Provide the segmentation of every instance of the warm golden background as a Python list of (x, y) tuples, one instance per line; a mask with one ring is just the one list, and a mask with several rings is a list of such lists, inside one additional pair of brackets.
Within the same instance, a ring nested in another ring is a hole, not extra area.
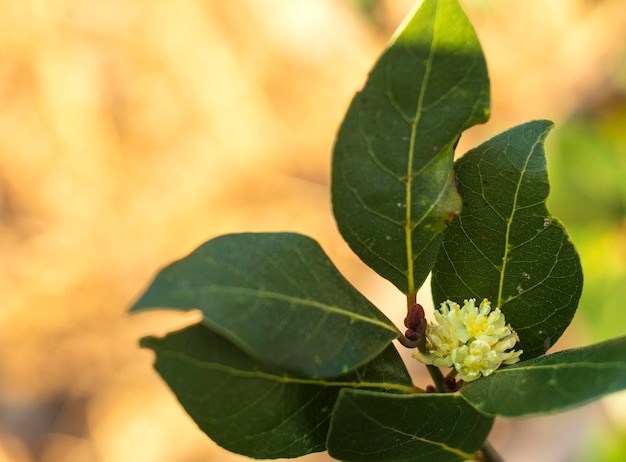
[[(400, 324), (403, 299), (357, 261), (337, 233), (329, 205), (329, 163), (334, 135), (352, 95), (363, 84), (367, 72), (412, 3), (407, 0), (134, 0), (0, 0), (0, 462), (247, 461), (220, 450), (196, 428), (152, 369), (152, 354), (136, 347), (139, 336), (163, 333), (195, 319), (195, 314), (149, 313), (129, 317), (125, 311), (161, 266), (188, 253), (205, 240), (227, 232), (292, 230), (315, 236), (349, 279)], [(548, 144), (554, 213), (566, 222), (582, 254), (587, 284), (576, 323), (557, 347), (577, 346), (625, 333), (626, 275), (626, 5), (623, 0), (464, 0), (463, 4), (484, 46), (492, 79), (493, 121), (470, 131), (461, 142), (460, 153), (509, 126), (535, 118), (552, 118), (558, 125)], [(584, 408), (554, 416), (498, 423), (492, 440), (509, 461), (625, 460), (626, 397), (623, 393)], [(329, 460), (324, 454), (305, 457), (309, 462)]]

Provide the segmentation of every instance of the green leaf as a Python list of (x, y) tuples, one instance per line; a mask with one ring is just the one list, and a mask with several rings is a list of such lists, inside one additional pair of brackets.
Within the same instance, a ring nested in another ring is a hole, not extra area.
[(338, 134), (332, 161), (332, 196), (333, 208), (340, 232), (353, 250), (364, 262), (407, 294), (415, 293), (432, 268), (441, 242), (441, 232), (460, 208), (460, 200), (455, 188), (452, 167), (454, 146), (462, 131), (471, 126), (486, 121), (489, 113), (489, 83), (484, 56), (472, 26), (457, 2), (426, 0), (391, 43), (373, 69), (364, 88), (354, 97)]
[(497, 370), (490, 376), (465, 385), (461, 391), (462, 395), (480, 410), (488, 414), (514, 417), (532, 414), (551, 413), (582, 405), (606, 395), (626, 388), (626, 337), (622, 337), (586, 347), (567, 350), (521, 362), (511, 366)]
[(510, 129), (469, 152), (457, 161), (456, 169), (460, 194), (463, 199), (463, 211), (449, 226), (433, 273), (432, 284), (433, 298), (437, 304), (448, 299), (461, 303), (467, 298), (487, 298), (500, 308), (521, 339), (517, 347), (524, 350), (523, 358), (528, 359), (540, 355), (559, 338), (571, 321), (578, 305), (583, 281), (580, 260), (562, 225), (547, 210), (545, 203), (549, 190), (544, 149), (544, 140), (552, 126), (550, 121), (534, 121)]
[(205, 324), (226, 337), (250, 354), (264, 361), (314, 377), (327, 377), (339, 375), (365, 363), (380, 353), (399, 333), (389, 320), (343, 278), (317, 243), (308, 237), (290, 233), (260, 234), (248, 233), (222, 236), (207, 242), (188, 256), (162, 270), (145, 293), (131, 308), (132, 312), (161, 307), (185, 310), (199, 308), (202, 312)]
[(478, 412), (459, 395), (437, 394), (394, 395), (368, 391), (343, 389), (333, 411), (328, 441), (328, 451), (331, 456), (343, 461), (365, 462), (370, 461), (401, 462), (448, 462), (470, 459), (479, 449), (492, 427), (493, 419)]
[(325, 450), (330, 414), (341, 387), (369, 387), (394, 393), (413, 392), (411, 380), (395, 348), (391, 345), (372, 361), (351, 373), (332, 380), (303, 378), (254, 359), (230, 342), (202, 325), (198, 324), (170, 334), (161, 339), (152, 337), (142, 339), (141, 345), (156, 351), (155, 368), (170, 387), (185, 409), (201, 429), (218, 444), (231, 451), (257, 458), (297, 457), (306, 454)]

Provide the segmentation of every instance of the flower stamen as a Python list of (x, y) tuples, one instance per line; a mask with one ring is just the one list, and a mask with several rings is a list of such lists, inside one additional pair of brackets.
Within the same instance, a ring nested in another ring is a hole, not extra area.
[(509, 365), (518, 362), (523, 350), (512, 350), (519, 338), (510, 325), (506, 324), (504, 314), (497, 307), (492, 310), (490, 302), (485, 298), (477, 308), (475, 299), (464, 300), (463, 308), (451, 300), (444, 301), (434, 315), (438, 324), (428, 324), (425, 331), (426, 343), (425, 349), (414, 354), (414, 358), (425, 364), (441, 367), (454, 367), (461, 379), (465, 382), (473, 381), (482, 376), (488, 376), (503, 364)]

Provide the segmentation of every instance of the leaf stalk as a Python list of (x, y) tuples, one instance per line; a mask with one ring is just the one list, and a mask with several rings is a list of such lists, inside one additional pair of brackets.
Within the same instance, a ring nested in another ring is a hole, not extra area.
[(444, 393), (448, 392), (448, 391), (445, 385), (445, 380), (443, 375), (441, 371), (438, 367), (431, 365), (426, 365), (427, 369), (433, 381), (435, 388), (438, 393)]

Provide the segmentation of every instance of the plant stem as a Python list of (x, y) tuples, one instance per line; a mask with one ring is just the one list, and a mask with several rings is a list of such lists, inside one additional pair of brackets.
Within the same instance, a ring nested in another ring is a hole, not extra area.
[(440, 393), (443, 393), (447, 392), (446, 388), (444, 384), (444, 379), (443, 375), (441, 371), (438, 367), (431, 365), (426, 365), (427, 369), (433, 381), (436, 391)]
[(412, 293), (407, 294), (407, 311), (416, 303), (417, 297), (417, 291), (410, 292)]
[(498, 453), (495, 449), (489, 442), (485, 440), (481, 449), (478, 454), (478, 460), (482, 462), (504, 462), (504, 460)]
[(411, 340), (409, 339), (404, 335), (402, 333), (398, 339), (399, 343), (406, 347), (410, 349), (415, 348), (420, 344), (420, 340)]

